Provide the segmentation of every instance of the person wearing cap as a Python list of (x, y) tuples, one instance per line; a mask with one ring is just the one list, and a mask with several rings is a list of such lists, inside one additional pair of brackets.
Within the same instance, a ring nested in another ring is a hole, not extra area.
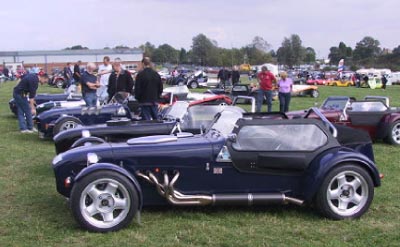
[(19, 124), (19, 128), (22, 133), (30, 133), (37, 132), (33, 125), (32, 115), (36, 115), (35, 98), (39, 83), (43, 85), (48, 82), (48, 75), (46, 74), (39, 75), (35, 74), (26, 74), (20, 81), (13, 89), (13, 95), (17, 108), (17, 115)]
[(278, 88), (278, 93), (280, 105), (280, 112), (281, 112), (285, 113), (289, 111), (289, 106), (291, 98), (291, 94), (293, 86), (293, 82), (292, 79), (287, 77), (287, 73), (283, 71), (283, 72), (280, 73), (281, 78), (278, 82), (277, 84)]
[(264, 100), (264, 96), (266, 98), (267, 106), (267, 111), (270, 112), (272, 111), (272, 97), (273, 83), (276, 83), (276, 79), (274, 75), (268, 70), (267, 66), (262, 66), (261, 71), (257, 76), (259, 84), (259, 89), (257, 99), (256, 110), (257, 112), (261, 112), (262, 105)]
[(103, 59), (103, 64), (100, 65), (98, 69), (98, 76), (100, 76), (100, 81), (99, 79), (100, 85), (100, 86), (97, 90), (97, 95), (101, 103), (104, 102), (106, 102), (109, 95), (108, 96), (107, 91), (110, 75), (112, 71), (112, 66), (110, 62), (110, 58), (107, 56), (106, 55)]
[(138, 101), (140, 105), (141, 109), (141, 115), (143, 120), (154, 120), (158, 119), (158, 101), (160, 98), (163, 90), (163, 86), (162, 81), (160, 75), (156, 71), (152, 69), (150, 57), (144, 57), (142, 62), (144, 69), (138, 73), (136, 78), (135, 91), (135, 97)]
[(114, 95), (119, 92), (126, 92), (130, 94), (131, 94), (134, 86), (134, 82), (131, 73), (127, 70), (123, 69), (121, 63), (121, 59), (117, 58), (114, 60), (113, 67), (113, 71), (109, 77), (107, 92), (109, 97), (110, 101)]
[(96, 68), (95, 64), (91, 62), (89, 62), (86, 67), (86, 71), (82, 74), (80, 80), (82, 88), (82, 95), (83, 99), (85, 102), (87, 107), (95, 107), (97, 104), (97, 90), (100, 86), (100, 84), (97, 79), (97, 76), (93, 74)]

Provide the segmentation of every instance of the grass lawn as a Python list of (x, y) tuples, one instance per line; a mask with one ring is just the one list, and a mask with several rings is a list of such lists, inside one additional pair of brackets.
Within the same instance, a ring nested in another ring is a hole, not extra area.
[[(89, 233), (79, 228), (71, 214), (67, 201), (56, 192), (53, 172), (50, 165), (55, 153), (52, 141), (40, 141), (36, 135), (22, 135), (18, 131), (16, 118), (9, 111), (8, 104), (15, 82), (8, 82), (0, 86), (0, 131), (1, 135), (0, 148), (0, 247), (13, 246), (336, 246), (400, 246), (400, 148), (379, 142), (373, 145), (380, 172), (385, 174), (381, 187), (376, 189), (375, 198), (369, 211), (359, 220), (334, 221), (325, 219), (308, 207), (282, 206), (259, 208), (159, 208), (145, 209), (142, 215), (142, 225), (132, 222), (129, 227), (118, 232), (106, 234)], [(292, 98), (291, 110), (304, 109), (321, 103), (328, 95), (347, 95), (361, 98), (367, 95), (386, 95), (390, 97), (392, 106), (400, 106), (400, 87), (388, 87), (387, 91), (366, 89), (327, 87), (320, 87), (320, 98)], [(41, 85), (39, 92), (58, 92), (60, 90)], [(278, 110), (278, 102), (274, 102), (274, 110)]]

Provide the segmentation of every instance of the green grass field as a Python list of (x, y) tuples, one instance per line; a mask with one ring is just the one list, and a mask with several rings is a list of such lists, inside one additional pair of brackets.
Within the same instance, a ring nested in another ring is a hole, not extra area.
[[(142, 215), (142, 225), (132, 222), (129, 227), (118, 232), (106, 234), (89, 233), (79, 228), (73, 218), (66, 200), (56, 192), (53, 172), (50, 165), (55, 153), (53, 142), (40, 140), (36, 135), (24, 135), (19, 133), (16, 119), (8, 109), (8, 102), (15, 82), (8, 82), (0, 86), (0, 131), (1, 135), (0, 154), (0, 247), (13, 246), (336, 246), (400, 246), (400, 148), (379, 142), (373, 145), (380, 172), (385, 174), (381, 187), (376, 189), (375, 198), (369, 211), (359, 220), (334, 221), (325, 219), (309, 207), (283, 206), (260, 208), (159, 208), (145, 209)], [(291, 110), (304, 109), (321, 103), (328, 95), (348, 95), (361, 98), (367, 95), (385, 95), (390, 97), (392, 106), (400, 106), (400, 87), (389, 87), (386, 91), (366, 89), (327, 87), (320, 87), (320, 98), (292, 98)], [(59, 90), (41, 86), (38, 92), (59, 92)], [(274, 109), (278, 110), (278, 102), (274, 102)]]

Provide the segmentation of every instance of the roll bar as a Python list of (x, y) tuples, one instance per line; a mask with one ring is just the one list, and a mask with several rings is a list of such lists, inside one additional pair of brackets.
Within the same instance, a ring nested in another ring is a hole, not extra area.
[(254, 113), (255, 113), (256, 107), (256, 99), (254, 97), (250, 96), (244, 96), (238, 95), (240, 96), (236, 96), (233, 100), (232, 105), (236, 105), (238, 100), (239, 99), (243, 99), (250, 100), (251, 102), (251, 112)]
[(337, 136), (337, 130), (335, 126), (325, 117), (317, 107), (314, 107), (310, 108), (304, 117), (304, 118), (308, 118), (310, 115), (310, 114), (314, 112), (323, 122), (326, 126), (331, 132), (333, 137), (336, 138)]

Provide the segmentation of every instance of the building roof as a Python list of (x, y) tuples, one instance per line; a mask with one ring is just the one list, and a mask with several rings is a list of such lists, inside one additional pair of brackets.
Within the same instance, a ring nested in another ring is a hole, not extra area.
[(43, 56), (47, 55), (49, 56), (84, 55), (102, 55), (129, 54), (143, 54), (143, 50), (136, 48), (132, 48), (134, 49), (93, 49), (71, 50), (53, 50), (31, 51), (0, 51), (0, 57), (7, 56)]

